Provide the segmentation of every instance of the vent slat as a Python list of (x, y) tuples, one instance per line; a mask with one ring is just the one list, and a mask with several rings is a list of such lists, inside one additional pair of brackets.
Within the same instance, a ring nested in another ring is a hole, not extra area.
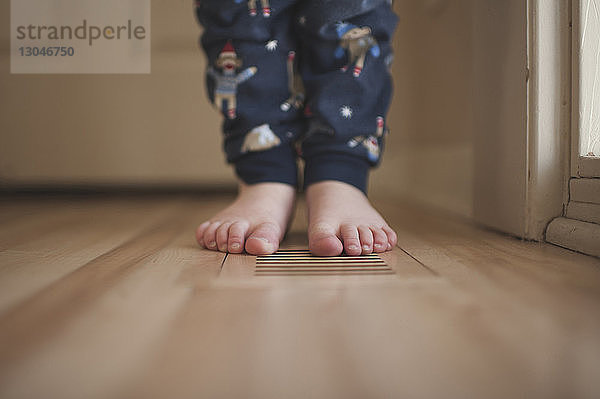
[(291, 263), (312, 263), (316, 264), (321, 263), (329, 265), (333, 263), (353, 263), (361, 265), (367, 265), (375, 263), (386, 263), (380, 259), (368, 260), (364, 261), (358, 260), (351, 260), (351, 261), (339, 259), (332, 260), (330, 261), (318, 259), (313, 260), (311, 259), (292, 259), (290, 260), (272, 260), (266, 261), (256, 262), (257, 265), (271, 264), (271, 265)]
[(371, 256), (377, 256), (376, 252), (371, 254), (365, 255), (348, 255), (326, 256), (319, 256), (313, 255), (308, 251), (304, 251), (300, 252), (289, 252), (281, 255), (278, 251), (273, 254), (269, 255), (258, 255), (259, 258), (263, 258), (277, 256), (284, 258), (288, 258), (291, 256), (311, 256), (315, 258), (365, 258)]
[(298, 259), (307, 259), (330, 260), (368, 260), (381, 259), (377, 256), (366, 255), (364, 256), (334, 256), (330, 257), (320, 256), (306, 256), (306, 254), (301, 255), (303, 256), (298, 255), (288, 256), (258, 256), (255, 260), (261, 261), (273, 259), (283, 260)]
[(321, 258), (311, 258), (303, 257), (301, 258), (291, 258), (283, 259), (279, 258), (265, 259), (257, 259), (256, 263), (269, 262), (297, 262), (301, 261), (320, 262), (379, 262), (382, 260), (379, 258), (366, 258), (362, 259), (348, 258), (337, 258), (333, 259)]
[(320, 263), (301, 262), (296, 263), (277, 263), (267, 264), (269, 263), (261, 264), (256, 264), (257, 268), (287, 267), (292, 267), (290, 266), (299, 267), (313, 267), (317, 268), (322, 267), (367, 267), (365, 268), (374, 267), (388, 267), (388, 265), (383, 262), (366, 264), (360, 263), (326, 263), (318, 262)]
[(307, 250), (280, 250), (272, 255), (260, 256), (257, 257), (255, 275), (260, 276), (333, 276), (337, 275), (341, 276), (348, 275), (387, 275), (396, 273), (376, 254), (360, 256), (350, 256), (344, 255), (332, 257), (318, 257), (314, 256)]
[(293, 267), (298, 267), (306, 269), (312, 268), (313, 269), (333, 268), (344, 269), (352, 268), (369, 269), (380, 269), (383, 267), (389, 270), (389, 266), (384, 263), (377, 265), (339, 265), (335, 264), (327, 265), (328, 264), (320, 265), (314, 265), (303, 263), (298, 264), (276, 265), (257, 266), (256, 269), (283, 269)]
[(255, 275), (263, 277), (266, 276), (343, 276), (366, 275), (372, 276), (375, 275), (392, 275), (396, 273), (392, 270), (388, 271), (382, 271), (374, 272), (376, 271), (368, 272), (348, 272), (344, 273), (336, 272), (325, 272), (321, 273), (315, 272), (306, 272), (296, 273), (298, 272), (290, 273), (259, 273)]
[(378, 268), (374, 269), (356, 268), (348, 268), (344, 269), (336, 268), (329, 268), (325, 267), (320, 269), (316, 268), (290, 268), (276, 269), (278, 268), (270, 269), (256, 270), (257, 273), (265, 273), (280, 272), (284, 273), (305, 272), (339, 272), (343, 273), (350, 272), (367, 272), (388, 271), (391, 269), (387, 268)]

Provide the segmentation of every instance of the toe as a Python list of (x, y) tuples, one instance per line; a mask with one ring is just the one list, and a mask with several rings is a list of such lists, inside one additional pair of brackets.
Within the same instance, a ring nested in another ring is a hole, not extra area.
[(230, 227), (232, 223), (228, 222), (230, 223), (224, 223), (216, 229), (216, 241), (218, 250), (222, 252), (227, 252), (228, 246), (228, 232)]
[(216, 237), (216, 231), (220, 225), (223, 223), (219, 222), (213, 222), (208, 226), (204, 232), (203, 239), (205, 247), (212, 250), (217, 250)]
[(265, 255), (274, 253), (278, 248), (281, 235), (281, 232), (279, 228), (276, 224), (267, 222), (258, 225), (246, 240), (245, 248), (247, 252), (253, 255)]
[(374, 240), (374, 251), (378, 253), (380, 253), (385, 252), (388, 248), (389, 243), (388, 242), (388, 237), (382, 228), (372, 227), (371, 230), (373, 234)]
[(362, 251), (360, 245), (359, 234), (356, 226), (348, 224), (341, 225), (340, 232), (341, 234), (345, 252), (347, 255), (356, 256), (360, 255)]
[(343, 244), (337, 236), (337, 231), (331, 224), (325, 223), (317, 223), (309, 227), (308, 237), (309, 239), (309, 248), (312, 254), (316, 256), (336, 256), (341, 254), (343, 250)]
[(229, 229), (228, 242), (228, 251), (232, 253), (240, 253), (243, 251), (244, 247), (245, 238), (249, 227), (248, 223), (242, 221), (233, 223)]
[(209, 220), (199, 225), (196, 231), (196, 239), (199, 245), (204, 246), (204, 242), (203, 238), (204, 232), (206, 229), (210, 224)]
[(390, 250), (396, 246), (398, 242), (397, 234), (389, 227), (384, 225), (383, 229), (387, 236), (389, 245), (388, 248)]
[(361, 245), (362, 253), (364, 255), (371, 254), (373, 251), (373, 235), (369, 227), (360, 225), (358, 228), (359, 237)]
[(336, 230), (332, 225), (325, 223), (317, 223), (309, 228), (308, 236), (309, 240), (309, 248), (312, 254), (316, 256), (336, 256), (341, 254), (343, 250), (343, 246), (336, 234)]

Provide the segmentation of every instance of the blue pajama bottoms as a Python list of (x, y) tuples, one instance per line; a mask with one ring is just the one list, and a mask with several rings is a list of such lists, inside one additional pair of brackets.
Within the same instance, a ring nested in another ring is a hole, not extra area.
[(304, 186), (326, 180), (334, 180), (351, 184), (366, 193), (369, 169), (380, 162), (387, 127), (385, 119), (392, 95), (390, 68), (392, 61), (391, 40), (398, 20), (391, 8), (391, 0), (201, 0), (196, 2), (197, 17), (204, 30), (200, 41), (208, 60), (206, 83), (210, 100), (223, 114), (224, 147), (228, 162), (234, 164), (237, 175), (246, 183), (279, 182), (296, 186), (298, 182), (297, 158), (304, 159)]

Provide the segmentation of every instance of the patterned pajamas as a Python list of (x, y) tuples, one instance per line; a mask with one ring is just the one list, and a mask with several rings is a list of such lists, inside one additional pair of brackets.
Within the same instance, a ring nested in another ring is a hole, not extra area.
[(351, 184), (366, 193), (368, 170), (379, 163), (386, 129), (385, 119), (392, 93), (392, 84), (389, 70), (392, 59), (391, 39), (397, 22), (389, 0), (201, 0), (196, 3), (197, 16), (204, 29), (201, 42), (209, 61), (207, 84), (209, 96), (217, 108), (223, 112), (224, 147), (228, 162), (235, 164), (236, 172), (244, 183), (275, 182), (297, 185), (297, 157), (304, 158), (304, 185), (326, 180), (336, 180)]

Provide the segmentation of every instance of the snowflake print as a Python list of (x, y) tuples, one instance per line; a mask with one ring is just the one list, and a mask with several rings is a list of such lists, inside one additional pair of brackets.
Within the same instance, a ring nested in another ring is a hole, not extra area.
[(307, 20), (306, 16), (300, 16), (298, 20), (299, 24), (303, 26), (305, 25)]
[(267, 51), (271, 52), (275, 51), (278, 47), (278, 41), (276, 40), (271, 40), (266, 43), (265, 47)]
[(348, 119), (352, 118), (353, 112), (353, 111), (349, 106), (345, 105), (344, 106), (340, 108), (340, 112), (341, 116), (347, 119)]

